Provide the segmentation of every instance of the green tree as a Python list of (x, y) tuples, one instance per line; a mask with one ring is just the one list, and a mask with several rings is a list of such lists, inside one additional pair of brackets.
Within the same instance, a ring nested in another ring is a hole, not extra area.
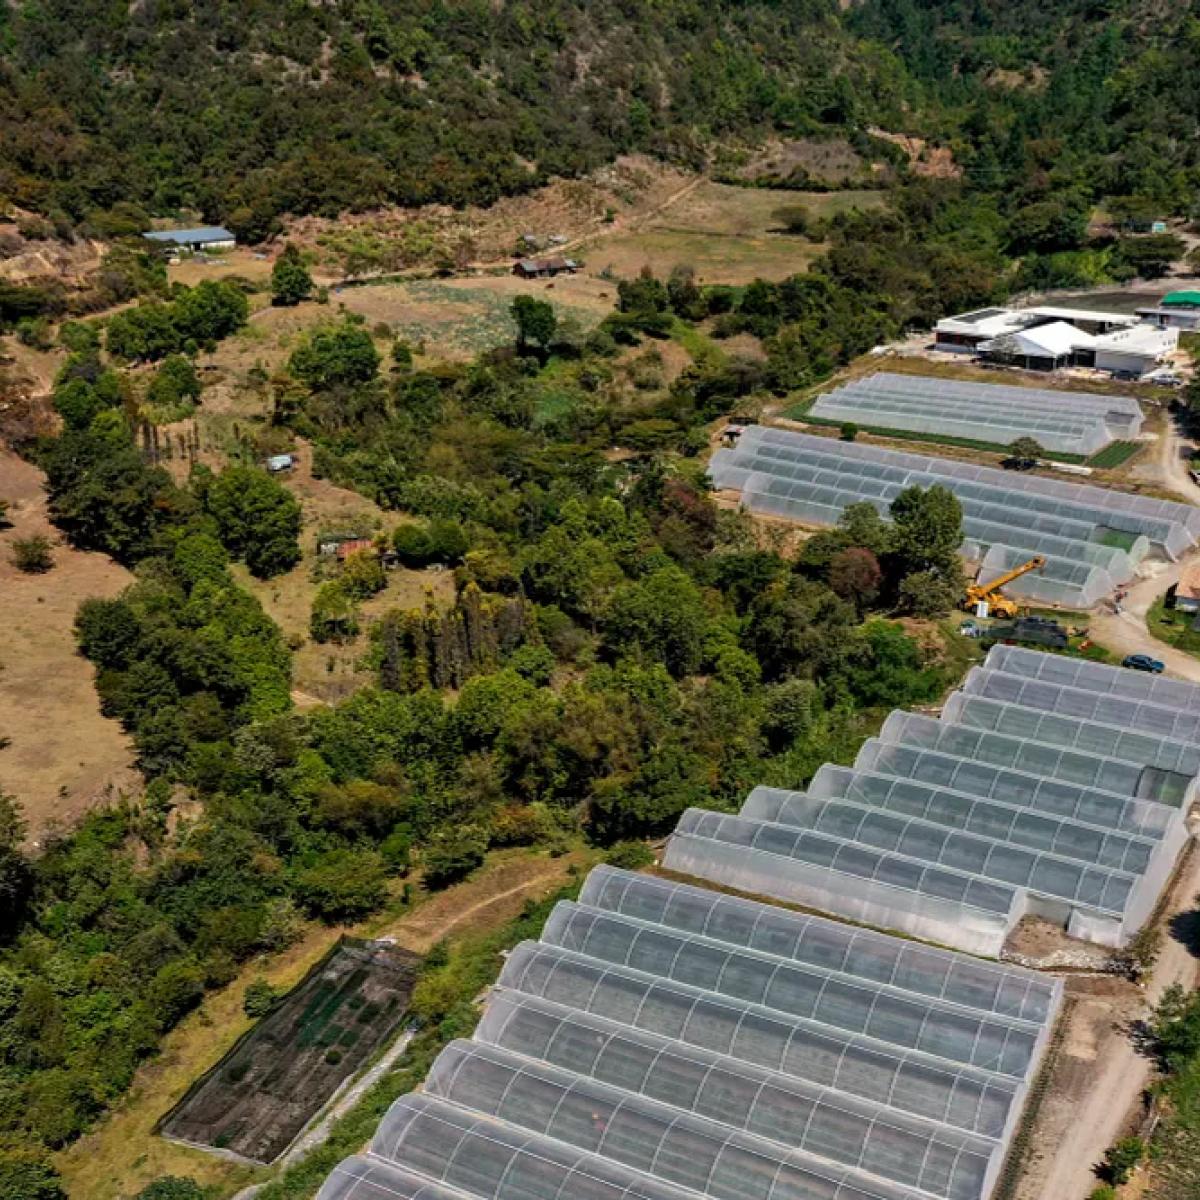
[(1105, 1151), (1104, 1168), (1113, 1184), (1119, 1186), (1128, 1182), (1134, 1170), (1144, 1160), (1147, 1150), (1146, 1144), (1139, 1136), (1129, 1136), (1120, 1139)]
[(1045, 457), (1045, 451), (1035, 439), (1029, 436), (1022, 436), (1014, 440), (1008, 447), (1009, 457), (1019, 460), (1040, 460)]
[(963, 591), (962, 586), (956, 586), (941, 573), (932, 571), (912, 572), (901, 580), (898, 591), (898, 601), (900, 609), (909, 615), (920, 618), (933, 618), (946, 615), (955, 608)]
[(293, 888), (297, 898), (312, 916), (330, 923), (349, 922), (361, 919), (380, 907), (386, 897), (386, 866), (376, 851), (336, 848), (310, 857), (294, 871)]
[(883, 578), (883, 574), (878, 560), (871, 550), (861, 546), (851, 546), (834, 555), (829, 564), (829, 585), (837, 595), (853, 604), (860, 616), (878, 597)]
[(232, 466), (224, 469), (209, 485), (205, 497), (206, 508), (216, 520), (221, 540), (234, 557), (244, 560), (252, 573), (261, 578), (269, 578), (287, 571), (301, 559), (297, 540), (301, 525), (300, 507), (290, 492), (265, 470), (247, 466)]
[(280, 306), (294, 306), (309, 298), (313, 289), (313, 280), (305, 265), (298, 248), (288, 242), (272, 268), (271, 287), (273, 303)]
[(1139, 276), (1146, 279), (1157, 279), (1167, 274), (1172, 264), (1182, 258), (1187, 249), (1187, 244), (1175, 234), (1153, 234), (1145, 236), (1125, 239), (1119, 242), (1116, 251), (1117, 258)]
[(202, 388), (191, 359), (181, 354), (175, 354), (167, 357), (158, 368), (147, 390), (147, 403), (168, 411), (177, 410), (182, 406), (189, 410), (199, 400)]
[(926, 489), (916, 486), (908, 488), (897, 495), (890, 506), (893, 527), (892, 549), (902, 576), (923, 572), (929, 572), (956, 584), (962, 576), (958, 552), (963, 539), (961, 505), (949, 488), (936, 484)]
[(309, 335), (291, 355), (288, 365), (290, 373), (316, 391), (367, 383), (376, 377), (381, 359), (369, 333), (359, 322), (348, 319), (330, 328), (320, 329)]
[(425, 567), (434, 557), (432, 543), (427, 529), (419, 524), (407, 523), (397, 527), (393, 535), (393, 547), (395, 552), (405, 566), (416, 568)]
[(314, 596), (310, 618), (310, 635), (314, 641), (320, 643), (349, 641), (359, 634), (358, 610), (353, 598), (340, 581), (330, 581), (321, 585)]
[(342, 565), (339, 579), (341, 586), (353, 600), (365, 600), (383, 590), (386, 585), (386, 578), (378, 553), (365, 549), (349, 554)]
[(32, 892), (33, 878), (32, 867), (22, 848), (27, 828), (21, 808), (14, 797), (0, 791), (0, 943), (4, 943), (14, 935), (19, 927)]
[(487, 835), (480, 827), (472, 825), (459, 825), (437, 831), (423, 849), (421, 858), (426, 884), (434, 888), (444, 887), (465, 877), (482, 864), (488, 845)]
[(557, 327), (557, 319), (552, 304), (527, 295), (519, 295), (513, 300), (510, 311), (517, 325), (518, 333), (518, 347), (525, 347), (532, 344), (543, 350), (547, 349), (553, 341)]
[(693, 673), (699, 669), (702, 660), (704, 636), (708, 620), (701, 594), (694, 582), (678, 566), (667, 566), (653, 572), (641, 580), (622, 585), (614, 594), (610, 613), (605, 625), (605, 639), (618, 656), (640, 649), (665, 665), (672, 674), (679, 676)]
[(859, 428), (855, 423), (846, 421), (841, 424), (839, 433), (841, 441), (854, 442), (858, 436)]
[(40, 1149), (13, 1147), (0, 1147), (0, 1200), (70, 1200), (60, 1178), (45, 1153)]

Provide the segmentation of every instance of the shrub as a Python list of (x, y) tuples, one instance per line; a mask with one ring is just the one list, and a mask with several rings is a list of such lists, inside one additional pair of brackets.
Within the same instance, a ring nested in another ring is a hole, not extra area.
[(1107, 1150), (1104, 1157), (1104, 1167), (1112, 1183), (1118, 1186), (1127, 1182), (1136, 1168), (1145, 1158), (1148, 1145), (1138, 1136), (1129, 1136), (1121, 1139)]
[(27, 538), (15, 540), (13, 544), (11, 560), (16, 568), (24, 573), (31, 574), (45, 573), (53, 567), (52, 545), (48, 538), (41, 535), (34, 535)]
[(264, 1016), (274, 1005), (278, 997), (278, 993), (266, 979), (256, 979), (247, 985), (244, 993), (243, 1004), (243, 1010), (248, 1017), (257, 1018)]
[(626, 870), (637, 870), (652, 865), (654, 861), (654, 854), (645, 842), (632, 840), (615, 843), (606, 853), (605, 860), (609, 865)]
[(842, 423), (840, 427), (840, 439), (847, 442), (854, 442), (858, 436), (859, 428), (855, 423), (847, 421)]

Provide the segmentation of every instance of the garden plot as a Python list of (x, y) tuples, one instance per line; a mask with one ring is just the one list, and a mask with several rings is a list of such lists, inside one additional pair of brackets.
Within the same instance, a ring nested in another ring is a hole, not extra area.
[(322, 961), (209, 1072), (198, 1081), (161, 1123), (158, 1131), (168, 1137), (261, 1163), (271, 1163), (285, 1150), (341, 1085), (362, 1067), (401, 1025), (415, 981), (418, 957), (390, 944), (343, 938)]

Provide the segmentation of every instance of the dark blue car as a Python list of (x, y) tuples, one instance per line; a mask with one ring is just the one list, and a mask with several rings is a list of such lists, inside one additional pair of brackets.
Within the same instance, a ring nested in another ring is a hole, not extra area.
[(1125, 668), (1159, 674), (1164, 671), (1164, 663), (1145, 654), (1133, 654), (1125, 658), (1122, 663)]

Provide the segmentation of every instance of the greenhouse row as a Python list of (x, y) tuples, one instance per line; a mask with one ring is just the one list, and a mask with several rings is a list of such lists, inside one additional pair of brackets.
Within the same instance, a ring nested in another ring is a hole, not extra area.
[(434, 1063), (421, 1093), (400, 1098), (385, 1115), (367, 1153), (345, 1160), (324, 1183), (320, 1200), (556, 1200), (696, 1200), (984, 1200), (993, 1188), (1060, 1004), (1062, 984), (1050, 977), (668, 880), (600, 866), (587, 879), (578, 902), (556, 905), (540, 941), (523, 943), (510, 954), (472, 1039), (451, 1042)]
[[(1187, 714), (1200, 702), (1200, 687), (1093, 663), (997, 645), (967, 679), (971, 690), (950, 697), (939, 719), (896, 711), (861, 748), (852, 767), (826, 765), (817, 771), (805, 792), (756, 787), (737, 816), (689, 809), (668, 845), (664, 863), (679, 872), (984, 954), (997, 955), (1019, 918), (1029, 913), (1056, 922), (1078, 937), (1113, 946), (1124, 945), (1150, 915), (1188, 837), (1186, 818), (1197, 788), (1195, 745), (1168, 734), (1165, 722), (1148, 738), (1113, 713), (1108, 724), (1085, 713), (1062, 714), (1061, 697), (1069, 692), (1091, 700), (1120, 697), (1127, 711), (1161, 699)], [(1036, 706), (1003, 695), (1006, 684), (1041, 690)], [(997, 707), (1006, 708), (1009, 733), (996, 730)], [(991, 707), (977, 715), (980, 695)], [(977, 721), (961, 719), (975, 706)]]
[(1108, 398), (952, 381), (882, 373), (856, 380), (818, 398), (810, 410), (812, 418), (918, 433), (935, 434), (1006, 445), (1021, 437), (1033, 437), (1046, 451), (1087, 456), (1097, 452), (1116, 438), (1137, 438), (1143, 419), (1136, 402), (1128, 398)]
[[(1023, 915), (1056, 921), (1076, 937), (1123, 945), (1151, 912), (1188, 835), (1185, 819), (1196, 779), (1197, 741), (1160, 722), (1163, 713), (1200, 723), (1200, 687), (1034, 652), (996, 646), (936, 717), (896, 712), (850, 767), (824, 765), (805, 791), (755, 787), (738, 814), (689, 809), (668, 842), (663, 861), (672, 878), (598, 866), (574, 900), (556, 904), (539, 938), (510, 950), (473, 1036), (448, 1043), (433, 1064), (422, 1091), (399, 1098), (385, 1115), (367, 1151), (342, 1162), (325, 1182), (318, 1200), (972, 1200), (991, 1198), (1062, 1003), (1061, 980), (992, 961)], [(809, 911), (787, 910), (748, 896), (791, 901)]]
[(1200, 534), (1200, 508), (994, 469), (754, 425), (746, 429), (735, 448), (716, 451), (709, 466), (714, 488), (738, 490), (747, 509), (818, 525), (836, 524), (847, 505), (868, 502), (886, 516), (891, 503), (904, 488), (940, 484), (953, 491), (964, 509), (964, 556), (981, 563), (980, 580), (985, 581), (1039, 554), (1046, 565), (1009, 585), (1012, 592), (1040, 602), (1087, 608), (1133, 577), (1136, 566), (1152, 549), (1173, 559), (1195, 544)]

